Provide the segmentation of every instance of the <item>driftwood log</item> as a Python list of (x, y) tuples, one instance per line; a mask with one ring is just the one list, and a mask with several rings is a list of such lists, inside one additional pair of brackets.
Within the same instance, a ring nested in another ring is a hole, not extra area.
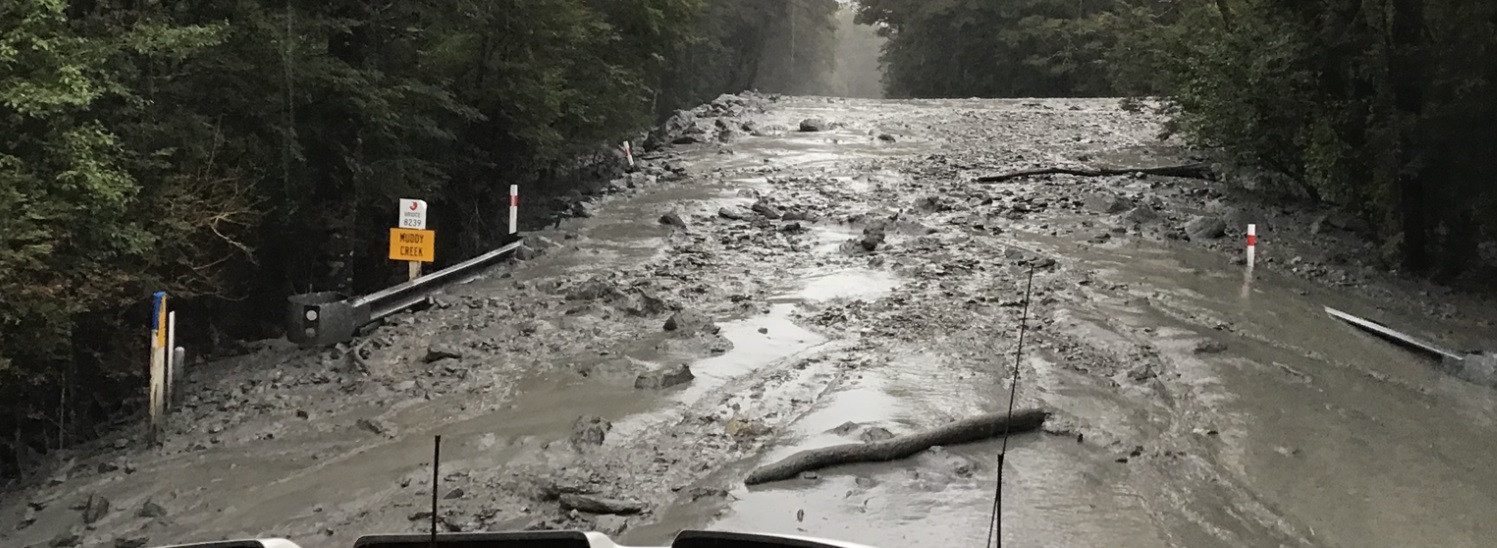
[(1042, 175), (1059, 174), (1089, 177), (1127, 175), (1135, 173), (1150, 175), (1202, 179), (1210, 179), (1214, 171), (1206, 164), (1200, 163), (1145, 168), (1095, 169), (1078, 169), (1054, 167), (1033, 169), (979, 177), (974, 180), (983, 183), (997, 183), (1019, 178)]
[(374, 340), (371, 336), (353, 346), (349, 351), (348, 355), (353, 366), (361, 373), (365, 375), (370, 374), (370, 370), (369, 365), (362, 354), (364, 347)]
[(968, 418), (926, 431), (876, 442), (847, 444), (803, 451), (774, 463), (754, 469), (745, 480), (746, 486), (794, 478), (803, 472), (837, 465), (864, 462), (881, 462), (907, 458), (931, 447), (961, 444), (1002, 436), (1004, 432), (1018, 433), (1036, 430), (1042, 426), (1049, 413), (1042, 410), (1033, 409), (1016, 411), (1012, 416), (1006, 413), (989, 414)]

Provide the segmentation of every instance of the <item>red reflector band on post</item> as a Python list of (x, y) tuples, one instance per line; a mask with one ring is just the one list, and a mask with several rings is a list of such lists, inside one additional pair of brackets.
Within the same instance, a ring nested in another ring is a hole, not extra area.
[(1249, 246), (1255, 246), (1256, 244), (1257, 236), (1251, 234), (1247, 236), (1247, 242)]

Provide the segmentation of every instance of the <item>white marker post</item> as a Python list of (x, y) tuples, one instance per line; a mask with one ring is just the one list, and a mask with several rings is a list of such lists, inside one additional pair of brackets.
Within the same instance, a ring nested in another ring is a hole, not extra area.
[(510, 191), (509, 214), (509, 234), (513, 235), (518, 232), (518, 185), (510, 185)]
[(172, 349), (176, 348), (175, 343), (175, 311), (169, 311), (167, 318), (167, 328), (166, 345), (164, 351), (166, 355), (164, 371), (165, 376), (164, 387), (163, 410), (169, 410), (172, 406), (174, 395), (174, 376), (176, 365)]
[[(422, 230), (426, 229), (427, 217), (427, 204), (424, 200), (412, 199), (400, 199), (398, 228)], [(421, 274), (421, 261), (409, 261), (409, 281), (415, 281)]]
[(623, 151), (625, 152), (628, 163), (631, 168), (635, 167), (635, 162), (632, 153), (632, 148), (630, 142), (626, 140), (623, 144)]
[[(174, 348), (172, 354), (171, 363), (172, 363), (170, 376), (174, 379), (180, 376), (181, 370), (185, 367), (186, 361), (186, 352), (184, 347), (179, 346)], [(179, 400), (182, 398), (176, 394), (174, 387), (170, 396), (172, 399)]]
[(1247, 240), (1246, 263), (1248, 271), (1251, 272), (1255, 264), (1255, 249), (1257, 237), (1256, 232), (1256, 224), (1249, 224), (1247, 230)]

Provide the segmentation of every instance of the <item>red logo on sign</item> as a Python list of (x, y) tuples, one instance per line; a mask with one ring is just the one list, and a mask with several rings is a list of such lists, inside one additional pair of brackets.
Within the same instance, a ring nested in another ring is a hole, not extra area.
[(417, 211), (419, 206), (417, 202), (413, 201), (412, 201), (409, 209), (412, 211)]

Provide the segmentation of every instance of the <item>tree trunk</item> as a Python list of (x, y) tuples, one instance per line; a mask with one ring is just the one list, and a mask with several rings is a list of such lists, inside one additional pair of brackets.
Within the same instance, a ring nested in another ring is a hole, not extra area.
[(1389, 75), (1399, 130), (1399, 169), (1397, 180), (1401, 221), (1404, 237), (1404, 265), (1412, 272), (1425, 272), (1430, 265), (1429, 240), (1429, 223), (1426, 209), (1427, 195), (1418, 161), (1420, 156), (1416, 138), (1424, 103), (1423, 37), (1424, 19), (1422, 0), (1392, 0), (1392, 14)]

